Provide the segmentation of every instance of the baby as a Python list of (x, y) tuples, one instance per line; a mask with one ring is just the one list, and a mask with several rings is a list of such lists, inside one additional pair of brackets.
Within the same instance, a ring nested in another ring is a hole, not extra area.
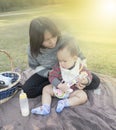
[(59, 48), (57, 52), (58, 64), (55, 65), (52, 70), (49, 74), (49, 80), (51, 84), (52, 85), (45, 86), (43, 90), (42, 97), (42, 106), (36, 108), (31, 111), (33, 114), (46, 115), (50, 113), (51, 105), (51, 98), (54, 96), (60, 99), (62, 99), (58, 101), (58, 103), (56, 108), (56, 112), (62, 112), (63, 109), (67, 107), (80, 105), (81, 104), (85, 103), (87, 100), (87, 95), (85, 91), (82, 89), (84, 89), (90, 84), (92, 80), (92, 76), (90, 71), (84, 66), (82, 61), (78, 56), (77, 48), (75, 43), (73, 43), (73, 39), (71, 42), (71, 40), (69, 41), (64, 41), (64, 42)]

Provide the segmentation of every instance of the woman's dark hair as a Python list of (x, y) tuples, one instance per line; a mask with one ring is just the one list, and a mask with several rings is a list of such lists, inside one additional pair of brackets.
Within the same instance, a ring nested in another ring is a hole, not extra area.
[(44, 40), (44, 33), (46, 30), (50, 32), (53, 36), (57, 36), (59, 40), (60, 34), (60, 32), (54, 22), (48, 18), (46, 17), (38, 17), (40, 18), (33, 19), (30, 24), (29, 34), (30, 40), (30, 49), (32, 56), (37, 56), (40, 52), (41, 54), (40, 49), (40, 48), (44, 48), (42, 45), (42, 44)]

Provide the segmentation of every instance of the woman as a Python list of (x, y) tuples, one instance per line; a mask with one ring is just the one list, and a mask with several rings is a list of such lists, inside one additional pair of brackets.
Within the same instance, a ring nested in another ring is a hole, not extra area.
[[(53, 21), (48, 18), (44, 17), (40, 17), (31, 21), (29, 32), (30, 42), (28, 50), (28, 60), (29, 66), (37, 72), (28, 79), (25, 83), (23, 87), (22, 87), (25, 93), (27, 94), (28, 98), (33, 98), (38, 96), (41, 95), (43, 87), (44, 87), (49, 84), (48, 76), (49, 72), (52, 68), (58, 61), (57, 60), (56, 53), (59, 47), (62, 43), (64, 39), (72, 38), (73, 37), (65, 36), (61, 35), (61, 33), (56, 26)], [(78, 54), (77, 54), (84, 62), (85, 60), (85, 58), (81, 52), (78, 46), (77, 45), (78, 50)], [(99, 80), (99, 78), (94, 75), (93, 77), (95, 77), (95, 80)], [(98, 86), (97, 84), (94, 88)]]

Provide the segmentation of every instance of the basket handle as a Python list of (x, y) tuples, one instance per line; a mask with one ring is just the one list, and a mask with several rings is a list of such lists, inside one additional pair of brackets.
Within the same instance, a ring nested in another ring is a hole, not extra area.
[(7, 55), (10, 61), (11, 67), (11, 71), (13, 71), (14, 70), (13, 61), (12, 57), (8, 54), (9, 53), (4, 50), (0, 50), (0, 52), (2, 52)]

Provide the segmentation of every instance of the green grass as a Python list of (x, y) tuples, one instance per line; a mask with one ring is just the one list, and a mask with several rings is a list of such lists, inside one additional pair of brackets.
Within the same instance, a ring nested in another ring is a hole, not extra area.
[[(68, 8), (57, 5), (58, 6), (51, 6), (39, 7), (35, 9), (31, 9), (19, 11), (12, 12), (8, 13), (4, 13), (5, 16), (0, 16), (0, 49), (6, 50), (11, 56), (13, 58), (14, 64), (15, 67), (19, 67), (23, 70), (28, 67), (27, 58), (27, 46), (29, 42), (29, 38), (28, 34), (29, 28), (29, 24), (32, 19), (36, 17), (43, 16), (47, 16), (51, 18), (56, 22), (60, 29), (64, 32), (64, 30), (69, 33), (73, 34), (78, 39), (79, 43), (78, 43), (85, 56), (87, 57), (87, 62), (89, 69), (95, 72), (105, 74), (111, 76), (116, 77), (116, 42), (115, 33), (116, 35), (115, 27), (112, 28), (110, 25), (107, 29), (107, 27), (101, 26), (104, 24), (94, 24), (96, 23), (95, 19), (91, 20), (91, 15), (87, 12), (81, 12), (80, 10), (76, 12), (77, 13), (72, 12), (76, 10), (70, 10), (70, 8)], [(10, 70), (10, 62), (8, 58), (4, 54), (0, 53), (0, 71), (3, 71)], [(0, 15), (3, 15), (2, 12)], [(88, 13), (89, 15), (86, 14)], [(9, 15), (6, 14), (11, 14)]]

